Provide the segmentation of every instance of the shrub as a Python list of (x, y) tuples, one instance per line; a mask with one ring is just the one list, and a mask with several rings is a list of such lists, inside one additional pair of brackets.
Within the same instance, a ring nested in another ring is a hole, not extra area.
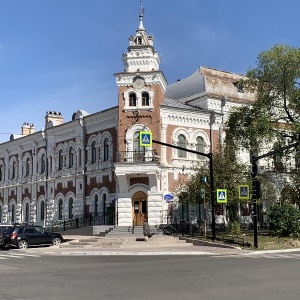
[(237, 221), (232, 221), (234, 222), (230, 222), (228, 225), (228, 234), (237, 235), (239, 235), (241, 232), (241, 227), (239, 222)]
[(275, 204), (267, 209), (267, 214), (268, 222), (270, 225), (270, 229), (273, 230), (273, 234), (279, 237), (289, 237), (287, 236), (296, 237), (300, 237), (300, 211), (290, 204)]

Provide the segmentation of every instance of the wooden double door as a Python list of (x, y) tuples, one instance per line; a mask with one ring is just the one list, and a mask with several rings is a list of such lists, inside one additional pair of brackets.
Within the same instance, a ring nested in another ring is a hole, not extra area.
[(134, 195), (132, 202), (132, 208), (133, 224), (134, 226), (138, 226), (143, 225), (144, 220), (148, 220), (147, 198), (146, 194), (140, 192), (136, 194), (138, 195)]

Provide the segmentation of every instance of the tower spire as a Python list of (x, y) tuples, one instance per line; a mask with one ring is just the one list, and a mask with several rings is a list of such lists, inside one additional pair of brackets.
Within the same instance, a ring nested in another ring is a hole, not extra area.
[(140, 21), (138, 30), (145, 30), (143, 24), (144, 8), (142, 6), (142, 0), (140, 0), (140, 10), (139, 19)]

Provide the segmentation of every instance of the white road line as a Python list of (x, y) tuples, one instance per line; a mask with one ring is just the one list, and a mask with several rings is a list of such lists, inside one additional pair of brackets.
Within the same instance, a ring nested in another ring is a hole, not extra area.
[(40, 257), (40, 255), (31, 254), (23, 253), (14, 253), (11, 255), (21, 256), (36, 257)]
[(223, 258), (227, 257), (242, 258), (249, 258), (253, 259), (260, 258), (274, 259), (279, 258), (296, 259), (300, 259), (300, 254), (292, 254), (280, 253), (279, 253), (271, 255), (272, 254), (254, 254), (234, 255), (219, 255), (213, 256), (211, 257)]
[(23, 257), (17, 256), (9, 254), (5, 255), (7, 254), (0, 254), (0, 257), (4, 257), (11, 258), (9, 257), (16, 258), (25, 258)]

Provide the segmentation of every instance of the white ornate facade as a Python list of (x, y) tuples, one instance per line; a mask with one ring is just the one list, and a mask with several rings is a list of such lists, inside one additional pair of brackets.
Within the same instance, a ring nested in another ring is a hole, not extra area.
[[(163, 73), (159, 68), (160, 60), (155, 48), (153, 35), (147, 35), (143, 23), (143, 11), (141, 10), (138, 28), (134, 36), (130, 36), (128, 51), (123, 54), (124, 71), (114, 74), (119, 91), (118, 106), (91, 114), (81, 110), (73, 114), (72, 121), (64, 123), (61, 113), (51, 111), (47, 113), (44, 131), (35, 132), (32, 124), (24, 123), (21, 136), (12, 136), (10, 141), (0, 144), (0, 215), (2, 223), (13, 222), (31, 222), (42, 224), (49, 221), (66, 219), (98, 212), (103, 213), (114, 212), (115, 218), (111, 222), (123, 225), (141, 224), (145, 218), (153, 225), (165, 222), (170, 208), (163, 196), (174, 191), (176, 182), (180, 176), (188, 176), (193, 166), (206, 159), (194, 154), (155, 144), (151, 147), (143, 147), (139, 145), (139, 131), (152, 131), (154, 140), (206, 153), (224, 140), (223, 124), (231, 107), (249, 104), (254, 100), (253, 94), (244, 93), (237, 84), (242, 76), (236, 74), (200, 67), (189, 77), (169, 85)], [(195, 222), (199, 213), (196, 207), (192, 207), (189, 212)], [(178, 220), (184, 218), (184, 213), (175, 207), (174, 213)], [(247, 161), (248, 154), (242, 153)], [(210, 130), (212, 137), (210, 141)]]

